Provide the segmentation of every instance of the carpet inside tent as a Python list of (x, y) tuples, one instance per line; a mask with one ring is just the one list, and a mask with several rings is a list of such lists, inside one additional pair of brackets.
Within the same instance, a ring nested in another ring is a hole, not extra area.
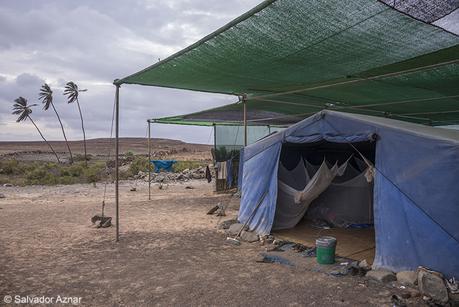
[(342, 228), (320, 229), (313, 227), (311, 221), (304, 219), (292, 229), (274, 231), (273, 234), (276, 238), (302, 244), (309, 247), (315, 246), (315, 240), (322, 236), (334, 236), (337, 240), (336, 254), (339, 256), (359, 260), (366, 260), (369, 265), (373, 263), (375, 255), (375, 235), (374, 228), (360, 229), (346, 229)]

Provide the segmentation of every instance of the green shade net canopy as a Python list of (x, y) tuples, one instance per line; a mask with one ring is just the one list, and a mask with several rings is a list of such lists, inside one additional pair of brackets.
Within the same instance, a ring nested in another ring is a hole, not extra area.
[[(454, 32), (436, 25), (438, 21), (453, 14), (457, 15), (459, 1), (419, 0), (396, 1), (356, 0), (272, 0), (263, 2), (255, 8), (189, 47), (143, 70), (114, 82), (118, 84), (136, 84), (238, 95), (246, 97), (250, 123), (281, 125), (289, 124), (324, 109), (387, 117), (430, 125), (459, 124), (459, 37)], [(163, 122), (191, 122), (208, 124), (217, 120), (232, 122), (241, 120), (241, 103), (235, 104), (187, 115), (162, 119)], [(449, 19), (448, 24), (454, 28), (459, 21)]]

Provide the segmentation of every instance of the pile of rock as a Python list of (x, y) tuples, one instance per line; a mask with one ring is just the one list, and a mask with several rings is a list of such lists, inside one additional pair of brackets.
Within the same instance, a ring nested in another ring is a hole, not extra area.
[(401, 286), (400, 288), (405, 289), (402, 298), (408, 298), (414, 296), (418, 296), (422, 295), (424, 300), (429, 303), (434, 303), (440, 305), (446, 305), (450, 300), (457, 303), (459, 293), (456, 285), (451, 285), (451, 281), (445, 280), (441, 273), (429, 270), (420, 266), (416, 271), (403, 271), (396, 273), (386, 270), (371, 270), (365, 275), (369, 278), (383, 283), (398, 282)]
[[(205, 175), (206, 167), (200, 167), (193, 169), (186, 169), (182, 171), (177, 173), (169, 172), (151, 173), (151, 183), (165, 183), (181, 181), (185, 182), (194, 179), (205, 179)], [(133, 179), (140, 179), (148, 181), (148, 172), (144, 172), (140, 171)]]

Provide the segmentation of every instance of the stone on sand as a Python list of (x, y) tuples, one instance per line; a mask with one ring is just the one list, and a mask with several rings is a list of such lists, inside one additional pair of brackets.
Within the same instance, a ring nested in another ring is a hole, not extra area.
[(384, 270), (371, 270), (365, 275), (371, 279), (384, 283), (385, 283), (397, 280), (396, 279), (396, 277), (394, 273), (390, 271)]

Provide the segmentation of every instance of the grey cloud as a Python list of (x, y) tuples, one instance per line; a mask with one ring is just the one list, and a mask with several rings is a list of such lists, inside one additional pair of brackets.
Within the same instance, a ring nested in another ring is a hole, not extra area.
[[(76, 106), (67, 104), (62, 94), (63, 87), (67, 81), (72, 80), (89, 91), (81, 94), (81, 104), (87, 130), (88, 137), (108, 137), (112, 112), (114, 88), (111, 84), (113, 80), (133, 73), (180, 49), (220, 27), (259, 3), (259, 0), (208, 1), (200, 0), (153, 0), (115, 1), (107, 0), (95, 1), (24, 0), (20, 1), (3, 1), (0, 10), (0, 122), (0, 139), (13, 139), (16, 135), (12, 124), (15, 119), (11, 114), (12, 101), (21, 95), (36, 103), (40, 86), (46, 81), (51, 85), (55, 94), (55, 103), (71, 139), (81, 139), (80, 122)], [(146, 118), (168, 116), (192, 112), (236, 101), (234, 97), (150, 87), (127, 85), (121, 88), (121, 136), (145, 136)], [(157, 137), (171, 137), (194, 141), (207, 142), (209, 129), (200, 127), (181, 127), (165, 125), (155, 125), (153, 134)], [(33, 115), (52, 139), (62, 139), (53, 112), (44, 112), (40, 106), (34, 109)], [(29, 136), (39, 140), (39, 136)]]

